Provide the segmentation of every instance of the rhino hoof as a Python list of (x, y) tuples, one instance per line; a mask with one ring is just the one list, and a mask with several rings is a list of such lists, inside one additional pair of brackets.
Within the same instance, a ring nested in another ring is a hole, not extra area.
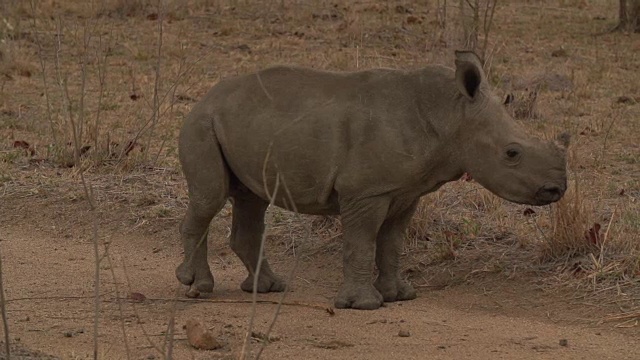
[[(266, 275), (260, 274), (259, 276), (257, 290), (258, 293), (279, 292), (283, 292), (286, 288), (286, 283), (282, 279), (275, 275)], [(241, 284), (241, 289), (246, 292), (253, 292), (253, 285), (254, 279), (253, 275), (249, 275)]]
[(185, 296), (189, 298), (197, 298), (200, 296), (200, 292), (197, 288), (193, 287), (191, 287), (186, 291)]
[(181, 283), (185, 285), (192, 285), (195, 279), (195, 272), (188, 268), (188, 267), (183, 261), (176, 269), (175, 273), (177, 278), (180, 282)]
[(212, 292), (214, 285), (214, 281), (213, 276), (208, 268), (198, 272), (183, 263), (177, 267), (176, 272), (176, 276), (179, 281), (185, 285), (191, 286), (191, 289), (187, 292), (190, 293), (193, 291), (202, 292)]
[(366, 310), (372, 310), (377, 309), (383, 305), (383, 296), (372, 286), (347, 286), (345, 285), (339, 292), (334, 302), (334, 306), (341, 309), (348, 308)]
[(376, 281), (374, 285), (378, 291), (382, 294), (385, 302), (389, 302), (409, 300), (415, 299), (417, 297), (417, 293), (415, 289), (408, 283), (399, 279), (392, 282), (388, 282)]

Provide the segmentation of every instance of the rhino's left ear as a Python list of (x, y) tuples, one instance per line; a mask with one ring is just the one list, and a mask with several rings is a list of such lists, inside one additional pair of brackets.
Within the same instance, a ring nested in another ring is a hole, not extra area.
[(477, 55), (470, 51), (455, 51), (456, 61), (455, 59), (456, 68), (455, 72), (456, 78), (456, 83), (458, 88), (461, 93), (470, 99), (475, 99), (481, 87), (482, 83), (486, 81), (484, 71), (483, 71), (481, 62)]
[(557, 145), (562, 147), (567, 149), (570, 143), (570, 134), (566, 132), (563, 132), (556, 137), (555, 141)]

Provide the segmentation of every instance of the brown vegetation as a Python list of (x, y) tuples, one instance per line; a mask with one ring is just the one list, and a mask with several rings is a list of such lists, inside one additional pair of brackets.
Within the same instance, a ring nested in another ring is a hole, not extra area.
[[(617, 24), (618, 9), (608, 1), (579, 2), (562, 0), (497, 2), (492, 26), (485, 23), (492, 11), (488, 1), (469, 2), (481, 13), (477, 18), (468, 9), (461, 21), (457, 1), (420, 2), (330, 1), (169, 0), (45, 1), (3, 1), (0, 5), (0, 222), (61, 239), (74, 246), (94, 238), (94, 219), (98, 227), (101, 294), (119, 292), (131, 285), (119, 260), (110, 261), (110, 238), (132, 233), (161, 238), (152, 250), (177, 249), (177, 227), (185, 209), (186, 189), (177, 164), (176, 140), (181, 121), (195, 102), (219, 79), (283, 62), (336, 71), (375, 67), (415, 68), (427, 63), (451, 64), (454, 49), (470, 45), (484, 52), (488, 77), (504, 96), (510, 92), (526, 104), (529, 89), (537, 89), (533, 105), (524, 107), (521, 121), (533, 132), (549, 138), (563, 131), (571, 132), (571, 189), (563, 201), (550, 207), (532, 208), (510, 204), (488, 193), (472, 181), (455, 181), (423, 200), (406, 237), (405, 275), (416, 285), (429, 288), (452, 288), (491, 275), (498, 282), (518, 278), (534, 282), (550, 292), (577, 291), (573, 295), (599, 306), (615, 303), (636, 316), (640, 274), (640, 122), (639, 35), (602, 32)], [(296, 215), (272, 208), (268, 241), (274, 259), (290, 264), (295, 255), (311, 263), (339, 256), (341, 230), (337, 219)], [(228, 208), (212, 223), (213, 258), (226, 251), (222, 244), (229, 223)], [(6, 277), (9, 305), (16, 294), (37, 295)], [(119, 321), (114, 339), (140, 324)], [(169, 312), (144, 309), (144, 301), (126, 307), (154, 311), (161, 324)], [(15, 327), (20, 313), (10, 306), (7, 314)], [(139, 254), (120, 254), (128, 263), (140, 262)], [(147, 337), (156, 349), (164, 347), (163, 339)], [(101, 324), (109, 324), (109, 310), (101, 310)], [(236, 352), (245, 337), (228, 341)], [(169, 284), (165, 298), (173, 298), (174, 284)], [(608, 319), (637, 320), (617, 314)], [(35, 259), (52, 255), (33, 253)]]

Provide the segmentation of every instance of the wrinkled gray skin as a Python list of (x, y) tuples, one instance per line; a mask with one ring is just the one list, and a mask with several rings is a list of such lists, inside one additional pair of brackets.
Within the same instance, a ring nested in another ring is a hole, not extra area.
[[(531, 137), (510, 117), (499, 99), (492, 95), (478, 57), (470, 52), (456, 52), (455, 70), (433, 65), (414, 72), (382, 69), (345, 73), (325, 72), (295, 67), (274, 67), (252, 74), (221, 81), (195, 106), (183, 125), (179, 141), (180, 159), (188, 184), (190, 202), (181, 230), (185, 259), (176, 271), (179, 282), (191, 286), (191, 295), (212, 291), (214, 280), (207, 261), (207, 228), (229, 197), (234, 204), (230, 246), (248, 269), (249, 275), (241, 285), (242, 290), (251, 292), (269, 198), (279, 173), (281, 184), (274, 204), (291, 209), (290, 198), (299, 212), (309, 214), (340, 214), (344, 233), (344, 282), (335, 299), (336, 308), (376, 309), (386, 302), (414, 299), (417, 291), (399, 277), (399, 260), (405, 231), (420, 197), (467, 172), (479, 183), (498, 196), (516, 203), (543, 205), (559, 200), (566, 189), (565, 148)], [(265, 259), (260, 268), (257, 291), (262, 292), (283, 291), (286, 283), (274, 274)], [(373, 282), (374, 264), (379, 276)]]

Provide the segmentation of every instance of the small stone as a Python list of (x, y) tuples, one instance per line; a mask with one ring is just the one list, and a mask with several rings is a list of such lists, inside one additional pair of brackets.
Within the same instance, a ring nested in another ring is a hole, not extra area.
[(569, 346), (568, 345), (568, 340), (566, 339), (560, 339), (559, 341), (559, 345), (565, 347)]
[(193, 319), (189, 319), (186, 323), (186, 332), (188, 341), (191, 346), (197, 349), (208, 350), (214, 350), (223, 346), (217, 340), (211, 332), (204, 328), (204, 326), (198, 321)]
[(66, 331), (63, 333), (64, 337), (70, 338), (74, 336), (72, 335), (74, 335), (72, 331)]
[(143, 302), (146, 300), (146, 296), (144, 294), (136, 292), (131, 292), (128, 296), (128, 297), (132, 302), (136, 302), (138, 303)]
[(409, 331), (404, 329), (400, 329), (402, 330), (399, 330), (398, 335), (400, 337), (410, 337), (411, 335)]

